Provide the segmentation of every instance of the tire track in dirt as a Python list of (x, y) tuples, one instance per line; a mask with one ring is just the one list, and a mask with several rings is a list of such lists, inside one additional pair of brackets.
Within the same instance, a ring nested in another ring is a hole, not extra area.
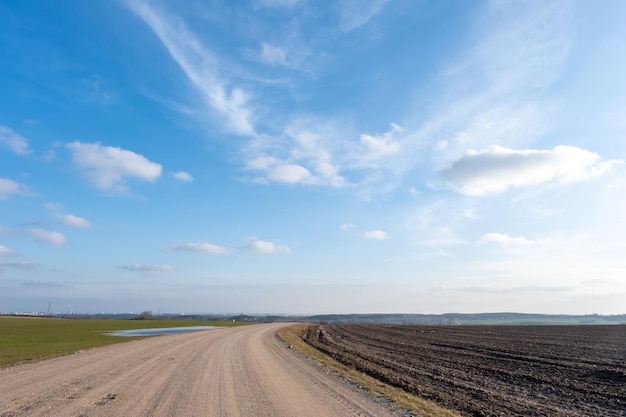
[(286, 324), (264, 324), (242, 327), (219, 329), (145, 339), (95, 349), (36, 363), (20, 365), (0, 370), (0, 417), (41, 416), (121, 417), (126, 416), (218, 416), (241, 417), (250, 415), (279, 417), (284, 416), (398, 416), (399, 411), (394, 412), (300, 356), (275, 337), (276, 330)]

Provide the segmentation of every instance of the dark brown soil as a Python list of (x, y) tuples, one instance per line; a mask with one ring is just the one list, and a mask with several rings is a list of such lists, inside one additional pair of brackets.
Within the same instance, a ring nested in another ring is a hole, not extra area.
[(308, 343), (343, 363), (354, 367), (382, 381), (471, 416), (626, 416), (626, 326), (450, 326), (334, 325), (311, 325), (306, 338)]

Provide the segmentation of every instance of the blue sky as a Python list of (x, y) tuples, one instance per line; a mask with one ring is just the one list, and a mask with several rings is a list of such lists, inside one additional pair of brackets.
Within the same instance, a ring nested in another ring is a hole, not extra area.
[(626, 53), (626, 3), (621, 1), (589, 2), (558, 1), (492, 2), (363, 0), (324, 2), (289, 0), (168, 2), (164, 1), (9, 1), (0, 2), (0, 311), (40, 310), (92, 312), (105, 311), (234, 312), (294, 314), (392, 312), (421, 313), (510, 311), (548, 313), (626, 313)]

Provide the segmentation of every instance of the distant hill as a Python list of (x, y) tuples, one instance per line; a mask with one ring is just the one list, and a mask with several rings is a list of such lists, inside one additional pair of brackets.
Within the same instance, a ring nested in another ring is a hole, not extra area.
[(299, 318), (304, 321), (340, 323), (365, 323), (398, 324), (447, 325), (595, 325), (626, 324), (626, 314), (616, 315), (556, 315), (501, 312), (503, 313), (488, 313), (466, 314), (457, 313), (437, 314), (340, 314), (318, 315)]
[[(244, 314), (179, 314), (165, 313), (152, 316), (151, 320), (184, 320), (195, 321), (206, 320), (246, 322), (315, 322), (348, 323), (402, 324), (423, 325), (621, 325), (626, 325), (626, 314), (614, 315), (560, 315), (499, 312), (497, 313), (483, 313), (469, 314), (457, 313), (435, 314), (327, 314), (307, 316)], [(43, 313), (0, 313), (0, 315), (24, 315), (44, 317), (69, 318), (83, 318), (130, 319), (137, 319), (140, 315), (131, 313), (91, 314), (53, 314), (47, 315)]]

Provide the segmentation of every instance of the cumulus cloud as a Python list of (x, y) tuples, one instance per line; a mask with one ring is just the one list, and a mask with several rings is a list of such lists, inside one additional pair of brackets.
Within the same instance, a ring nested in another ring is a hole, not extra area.
[(27, 155), (32, 152), (29, 146), (28, 140), (18, 134), (8, 127), (6, 126), (0, 126), (0, 146), (4, 147), (8, 149), (18, 155)]
[(333, 161), (332, 147), (341, 142), (336, 130), (328, 125), (331, 122), (305, 118), (292, 121), (284, 130), (284, 135), (277, 137), (260, 137), (250, 143), (247, 150), (248, 154), (246, 165), (247, 169), (259, 172), (263, 177), (257, 178), (256, 182), (267, 183), (272, 182), (286, 184), (323, 185), (342, 188), (345, 184), (345, 180), (339, 172), (341, 168)]
[(275, 166), (268, 172), (268, 178), (273, 181), (277, 182), (293, 184), (300, 183), (310, 183), (312, 176), (309, 170), (299, 165), (289, 164)]
[(26, 194), (27, 190), (26, 186), (10, 179), (0, 178), (0, 200), (6, 200), (11, 195), (21, 195)]
[(495, 233), (487, 233), (480, 238), (478, 242), (480, 244), (492, 243), (496, 243), (504, 246), (521, 245), (527, 245), (532, 244), (537, 242), (523, 237), (512, 237), (507, 234)]
[(193, 177), (188, 173), (183, 171), (179, 171), (174, 173), (173, 172), (172, 176), (177, 179), (184, 182), (193, 182)]
[(178, 244), (170, 247), (171, 250), (180, 251), (188, 251), (202, 253), (208, 253), (212, 254), (223, 255), (232, 253), (232, 249), (217, 245), (205, 242), (189, 242), (191, 243)]
[(621, 161), (603, 161), (598, 154), (574, 146), (558, 146), (551, 150), (516, 150), (494, 145), (481, 151), (470, 151), (454, 162), (451, 166), (440, 171), (441, 175), (446, 179), (450, 188), (464, 195), (477, 196), (502, 192), (512, 188), (543, 184), (565, 184), (573, 182), (587, 180), (598, 176), (609, 170), (614, 165)]
[(245, 249), (252, 252), (265, 254), (284, 253), (291, 253), (291, 249), (287, 246), (279, 244), (275, 244), (271, 242), (260, 240), (255, 240), (246, 245)]
[(126, 191), (127, 187), (124, 183), (126, 178), (135, 178), (152, 182), (161, 176), (162, 169), (161, 165), (150, 161), (142, 155), (116, 147), (104, 146), (99, 143), (83, 143), (76, 141), (65, 146), (71, 151), (74, 163), (81, 169), (85, 171), (91, 182), (97, 188), (118, 191)]
[(389, 238), (389, 236), (387, 232), (382, 230), (374, 230), (372, 231), (367, 231), (363, 233), (363, 237), (367, 239), (374, 240), (385, 240)]
[(65, 244), (69, 241), (64, 235), (58, 232), (44, 230), (42, 229), (30, 229), (29, 233), (38, 240), (44, 243), (49, 244), (55, 246), (60, 246)]
[(365, 147), (366, 151), (365, 155), (361, 157), (365, 162), (373, 160), (377, 160), (386, 156), (395, 154), (399, 152), (401, 148), (399, 143), (396, 138), (397, 134), (403, 130), (399, 125), (392, 123), (389, 131), (379, 136), (375, 136), (367, 134), (360, 134), (360, 143)]
[(7, 256), (17, 255), (17, 252), (10, 248), (0, 244), (0, 257)]
[(84, 228), (88, 228), (92, 226), (90, 222), (83, 218), (70, 214), (56, 214), (55, 217), (64, 224), (75, 227)]
[(176, 270), (172, 266), (165, 264), (148, 265), (138, 264), (132, 265), (125, 265), (117, 267), (120, 269), (137, 272), (166, 272)]

